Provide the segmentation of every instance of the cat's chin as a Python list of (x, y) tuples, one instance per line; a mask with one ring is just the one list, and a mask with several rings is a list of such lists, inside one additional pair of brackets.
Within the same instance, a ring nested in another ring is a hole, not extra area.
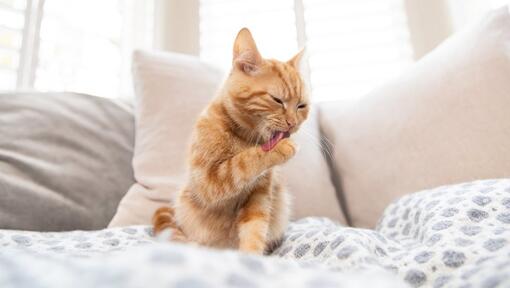
[(274, 131), (271, 135), (270, 139), (266, 142), (262, 144), (262, 150), (266, 152), (272, 150), (277, 144), (277, 143), (283, 139), (290, 137), (290, 135), (289, 131)]

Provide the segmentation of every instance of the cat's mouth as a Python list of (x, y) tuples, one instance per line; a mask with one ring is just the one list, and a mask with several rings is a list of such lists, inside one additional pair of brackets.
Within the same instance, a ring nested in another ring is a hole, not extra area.
[(274, 131), (268, 141), (262, 144), (262, 150), (266, 152), (271, 150), (276, 146), (278, 142), (285, 138), (291, 137), (289, 131)]

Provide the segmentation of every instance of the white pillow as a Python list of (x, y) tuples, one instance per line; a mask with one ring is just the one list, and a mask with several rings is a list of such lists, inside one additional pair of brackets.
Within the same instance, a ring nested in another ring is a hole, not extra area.
[[(109, 227), (139, 224), (149, 224), (155, 209), (168, 204), (185, 182), (186, 172), (185, 155), (187, 151), (188, 141), (196, 118), (214, 95), (221, 80), (221, 73), (193, 57), (168, 53), (135, 51), (133, 58), (133, 74), (137, 99), (135, 116), (136, 120), (136, 131), (133, 163), (136, 182), (130, 189), (119, 205), (118, 210)], [(315, 112), (303, 129), (307, 131), (295, 137), (301, 148), (294, 160), (287, 164), (283, 174), (287, 176), (291, 195), (295, 197), (293, 215), (298, 218), (313, 215), (330, 217), (345, 224), (344, 218), (337, 200), (335, 190), (330, 180), (329, 171), (318, 145), (307, 139), (308, 134), (318, 136), (318, 125)]]
[(354, 226), (373, 227), (384, 209), (393, 199), (408, 193), (443, 185), (480, 179), (510, 177), (510, 15), (505, 8), (493, 12), (480, 23), (466, 31), (452, 37), (406, 72), (401, 78), (371, 93), (355, 103), (330, 103), (321, 107), (321, 124), (326, 135), (334, 144), (334, 161), (350, 217)]

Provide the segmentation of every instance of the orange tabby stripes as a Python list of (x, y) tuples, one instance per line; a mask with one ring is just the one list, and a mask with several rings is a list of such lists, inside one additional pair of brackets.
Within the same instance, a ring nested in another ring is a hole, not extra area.
[(238, 33), (234, 45), (232, 70), (219, 92), (198, 119), (193, 132), (189, 154), (189, 174), (186, 185), (179, 193), (172, 207), (162, 207), (156, 211), (153, 220), (155, 235), (166, 229), (172, 231), (170, 240), (194, 242), (206, 246), (221, 248), (236, 248), (243, 251), (261, 254), (281, 239), (289, 218), (289, 204), (288, 197), (277, 168), (295, 155), (297, 149), (291, 138), (308, 115), (308, 97), (298, 70), (301, 52), (286, 63), (262, 58), (248, 29), (244, 28)]

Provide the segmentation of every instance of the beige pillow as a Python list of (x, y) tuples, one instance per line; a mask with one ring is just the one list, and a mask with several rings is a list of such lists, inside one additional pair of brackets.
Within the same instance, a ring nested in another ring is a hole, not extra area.
[[(136, 51), (133, 57), (133, 73), (137, 99), (136, 110), (136, 131), (133, 163), (136, 182), (130, 189), (119, 205), (118, 210), (109, 227), (139, 224), (149, 224), (154, 210), (163, 205), (167, 205), (184, 183), (186, 175), (186, 152), (189, 137), (196, 118), (213, 96), (217, 87), (221, 82), (221, 73), (193, 57), (174, 54)], [(301, 144), (301, 150), (292, 162), (287, 165), (285, 171), (291, 192), (294, 196), (294, 217), (301, 217), (313, 215), (328, 216), (345, 224), (343, 215), (339, 207), (335, 191), (329, 177), (329, 171), (317, 145), (307, 139), (308, 135), (318, 135), (318, 122), (312, 118), (306, 125), (307, 134), (295, 135)]]
[(507, 9), (501, 9), (491, 13), (480, 23), (466, 31), (452, 37), (418, 63), (400, 79), (373, 92), (355, 103), (342, 103), (326, 104), (321, 107), (321, 124), (326, 136), (334, 143), (334, 162), (350, 217), (354, 226), (373, 227), (384, 209), (391, 201), (404, 194), (441, 185), (486, 178), (510, 177), (510, 17)]
[(174, 54), (137, 51), (133, 55), (133, 61), (132, 66), (136, 97), (135, 110), (135, 143), (133, 161), (134, 174), (136, 182), (120, 202), (118, 209), (109, 226), (121, 226), (135, 224), (148, 224), (155, 209), (167, 203), (183, 183), (186, 173), (185, 166), (187, 138), (191, 131), (196, 117), (212, 97), (221, 79), (221, 73), (192, 57)]

